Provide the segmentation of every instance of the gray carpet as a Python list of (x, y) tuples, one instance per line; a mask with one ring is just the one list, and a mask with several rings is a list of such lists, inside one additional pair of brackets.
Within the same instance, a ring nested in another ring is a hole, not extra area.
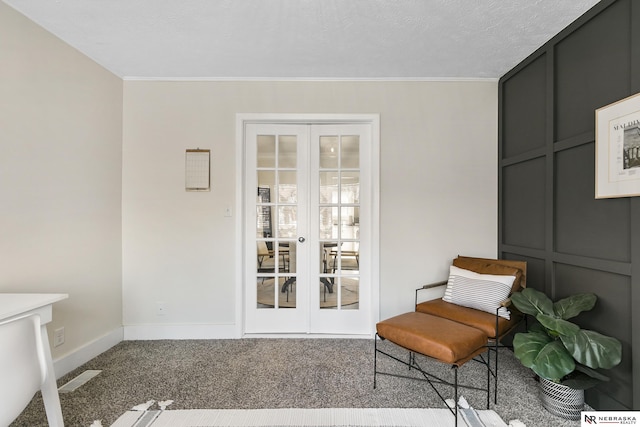
[[(111, 425), (120, 415), (134, 406), (152, 399), (175, 401), (168, 409), (247, 408), (272, 408), (425, 407), (438, 408), (444, 406), (427, 383), (379, 375), (377, 388), (373, 390), (373, 340), (345, 339), (242, 339), (236, 340), (124, 341), (61, 379), (57, 383), (62, 385), (85, 370), (103, 370), (100, 374), (75, 391), (60, 396), (66, 426), (88, 426), (98, 418), (105, 427)], [(509, 350), (500, 350), (500, 378), (498, 404), (489, 407), (498, 413), (506, 423), (517, 418), (529, 427), (580, 426), (580, 421), (570, 422), (551, 415), (541, 407), (537, 394), (537, 385), (530, 371), (522, 367)], [(48, 425), (39, 393), (12, 426), (34, 427)], [(485, 384), (486, 371), (481, 363), (469, 362), (459, 369), (460, 383)], [(475, 409), (486, 409), (486, 397), (479, 391), (463, 390), (462, 394)], [(419, 358), (420, 364), (445, 378), (452, 378), (450, 368), (441, 363)], [(379, 370), (405, 374), (408, 368), (379, 355)], [(387, 342), (379, 344), (401, 357), (406, 358), (406, 352)]]

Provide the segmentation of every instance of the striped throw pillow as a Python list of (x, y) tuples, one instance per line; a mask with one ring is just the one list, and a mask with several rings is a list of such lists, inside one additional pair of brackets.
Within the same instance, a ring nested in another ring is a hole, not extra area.
[(475, 309), (494, 314), (499, 307), (498, 315), (506, 319), (510, 319), (510, 313), (508, 309), (500, 306), (500, 303), (509, 297), (515, 276), (480, 274), (453, 266), (450, 266), (450, 273), (446, 289), (443, 298), (444, 301), (458, 305)]

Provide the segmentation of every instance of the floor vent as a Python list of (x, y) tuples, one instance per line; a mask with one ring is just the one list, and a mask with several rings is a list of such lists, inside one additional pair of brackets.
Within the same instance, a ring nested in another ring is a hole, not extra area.
[(78, 388), (103, 371), (99, 370), (86, 370), (79, 375), (62, 386), (58, 390), (59, 393), (67, 393), (75, 391)]

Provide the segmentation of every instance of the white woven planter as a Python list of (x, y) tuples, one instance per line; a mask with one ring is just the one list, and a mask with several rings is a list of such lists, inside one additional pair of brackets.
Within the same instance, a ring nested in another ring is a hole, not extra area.
[(543, 407), (554, 415), (567, 419), (574, 420), (579, 420), (581, 415), (581, 411), (584, 410), (584, 390), (576, 390), (561, 384), (555, 383), (540, 377), (540, 397)]

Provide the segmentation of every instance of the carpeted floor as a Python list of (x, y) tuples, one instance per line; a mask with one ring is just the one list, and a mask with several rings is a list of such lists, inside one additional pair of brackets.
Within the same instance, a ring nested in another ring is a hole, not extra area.
[[(101, 420), (104, 426), (109, 426), (122, 414), (134, 406), (152, 399), (175, 401), (168, 409), (210, 409), (301, 408), (441, 408), (443, 404), (427, 383), (379, 375), (377, 388), (373, 390), (373, 339), (242, 339), (236, 340), (125, 341), (60, 379), (57, 384), (62, 385), (85, 370), (103, 370), (100, 374), (75, 391), (60, 396), (66, 426), (90, 426), (94, 420)], [(490, 406), (506, 423), (517, 418), (529, 427), (559, 427), (580, 426), (579, 421), (571, 422), (556, 417), (543, 410), (538, 398), (537, 384), (529, 370), (521, 366), (509, 350), (500, 350), (500, 378), (498, 404)], [(34, 427), (48, 425), (39, 393), (12, 426)], [(485, 384), (486, 372), (481, 364), (469, 362), (459, 369), (460, 383)], [(464, 389), (462, 393), (475, 409), (486, 409), (486, 398), (481, 392)], [(440, 363), (425, 359), (420, 364), (446, 378), (450, 378), (450, 368)], [(379, 369), (406, 374), (407, 369), (385, 357), (379, 357)], [(387, 342), (378, 343), (401, 357), (406, 357), (406, 352)]]

